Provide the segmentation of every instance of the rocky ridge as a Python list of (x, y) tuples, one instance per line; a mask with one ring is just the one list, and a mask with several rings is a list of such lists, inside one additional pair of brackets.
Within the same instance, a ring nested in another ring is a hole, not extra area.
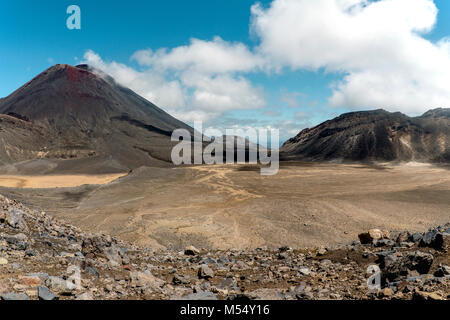
[(439, 108), (429, 111), (418, 117), (410, 117), (399, 112), (393, 113), (383, 110), (377, 110), (347, 113), (312, 128), (304, 129), (296, 136), (286, 141), (280, 149), (280, 157), (285, 160), (356, 162), (403, 162), (448, 163), (450, 159), (450, 109)]
[(360, 235), (358, 241), (329, 248), (322, 247), (297, 250), (287, 247), (274, 251), (268, 249), (213, 251), (188, 247), (184, 251), (164, 250), (157, 251), (125, 243), (104, 234), (90, 234), (66, 223), (56, 220), (45, 213), (29, 209), (16, 201), (0, 196), (0, 295), (2, 300), (64, 300), (68, 299), (87, 300), (108, 299), (186, 299), (191, 300), (224, 299), (306, 300), (311, 299), (337, 300), (370, 299), (402, 299), (441, 300), (450, 299), (450, 223), (430, 230), (424, 233), (391, 232), (374, 229)]

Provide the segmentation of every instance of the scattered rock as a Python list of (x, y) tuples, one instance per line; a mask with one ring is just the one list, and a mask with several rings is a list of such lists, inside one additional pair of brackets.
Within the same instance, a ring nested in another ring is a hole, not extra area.
[(27, 249), (25, 252), (26, 256), (31, 257), (36, 255), (35, 251), (31, 249)]
[(61, 278), (53, 276), (52, 276), (47, 279), (45, 283), (48, 288), (53, 291), (62, 295), (72, 295), (77, 288), (75, 284), (67, 280), (65, 280)]
[(190, 256), (195, 256), (201, 253), (200, 252), (197, 248), (193, 247), (195, 246), (190, 246), (185, 249), (184, 254)]
[(358, 236), (361, 243), (362, 244), (372, 244), (374, 240), (389, 239), (390, 239), (390, 235), (389, 231), (377, 229), (372, 229), (368, 231), (369, 232), (359, 234)]
[(397, 237), (396, 242), (399, 244), (406, 242), (408, 242), (410, 238), (410, 236), (411, 236), (409, 232), (405, 231), (406, 232), (401, 232)]
[(317, 254), (318, 256), (322, 256), (326, 254), (327, 253), (327, 249), (323, 246), (319, 247), (317, 250)]
[(421, 274), (426, 274), (428, 273), (430, 269), (434, 259), (433, 255), (432, 255), (428, 253), (424, 253), (420, 251), (417, 251), (413, 253), (409, 253), (407, 256), (406, 265), (407, 266), (409, 270), (416, 270)]
[(19, 283), (25, 286), (30, 287), (37, 287), (41, 285), (41, 280), (39, 277), (35, 276), (24, 276), (19, 278)]
[(100, 277), (99, 271), (94, 267), (88, 266), (87, 268), (86, 266), (86, 271), (93, 276), (97, 278)]
[(124, 255), (120, 249), (113, 244), (104, 248), (103, 247), (103, 252), (109, 261), (109, 264), (114, 267), (117, 267), (127, 263), (130, 260), (125, 259), (125, 262), (123, 257)]
[(414, 291), (412, 299), (415, 300), (445, 300), (441, 295), (435, 292), (430, 292)]
[(131, 282), (132, 286), (136, 287), (149, 288), (158, 288), (164, 285), (165, 283), (163, 280), (159, 279), (152, 275), (150, 271), (145, 271), (147, 272), (130, 272)]
[(440, 266), (436, 271), (434, 275), (437, 277), (446, 277), (444, 276), (450, 275), (450, 267), (448, 266)]
[(23, 217), (23, 211), (17, 208), (13, 208), (6, 212), (5, 213), (5, 222), (10, 226), (13, 228), (18, 229), (25, 231), (29, 230), (28, 229), (27, 225)]
[(90, 294), (86, 292), (84, 293), (83, 293), (79, 295), (77, 295), (75, 299), (77, 300), (86, 301), (90, 301), (94, 300), (93, 296)]
[(309, 300), (314, 299), (314, 296), (312, 292), (312, 288), (313, 287), (305, 285), (304, 283), (299, 286), (297, 286), (294, 290), (295, 297), (300, 300)]
[(439, 232), (437, 229), (435, 229), (424, 234), (424, 235), (420, 242), (419, 246), (424, 247), (430, 247), (435, 249), (438, 250), (442, 249), (444, 246), (444, 234)]
[(184, 284), (188, 284), (190, 283), (189, 280), (184, 277), (185, 276), (179, 275), (174, 275), (173, 280), (172, 278), (172, 283), (176, 285)]
[(59, 297), (51, 292), (48, 288), (40, 286), (39, 288), (38, 286), (38, 294), (39, 300), (51, 301), (55, 300), (59, 300)]
[(423, 236), (423, 235), (419, 233), (415, 233), (409, 236), (409, 241), (410, 241), (414, 243), (418, 243), (422, 240)]
[(306, 276), (310, 274), (311, 273), (310, 269), (306, 268), (300, 268), (299, 271), (301, 274)]
[(25, 234), (21, 233), (20, 234), (14, 235), (9, 235), (4, 237), (4, 238), (8, 245), (10, 245), (12, 249), (17, 250), (26, 250), (28, 246), (28, 238)]
[(201, 291), (196, 293), (190, 294), (182, 299), (191, 300), (217, 300), (217, 296), (214, 293), (210, 292), (205, 292)]
[(379, 296), (383, 298), (384, 297), (390, 298), (391, 297), (394, 295), (394, 291), (392, 289), (388, 288), (385, 288), (379, 292)]
[(379, 255), (380, 260), (379, 260), (383, 273), (383, 277), (391, 281), (397, 280), (401, 277), (406, 277), (410, 271), (416, 271), (420, 274), (427, 274), (430, 269), (434, 259), (433, 255), (419, 251), (413, 252), (407, 252), (404, 254), (400, 255), (396, 253), (393, 253), (385, 255)]
[(288, 258), (288, 253), (286, 252), (280, 252), (278, 255), (278, 259), (280, 260), (284, 260)]
[(267, 300), (271, 301), (282, 300), (285, 298), (277, 289), (261, 288), (248, 293), (248, 297), (252, 300)]
[[(7, 259), (7, 264), (1, 266), (0, 293), (5, 293), (2, 298), (43, 300), (62, 299), (91, 300), (142, 299), (182, 299), (201, 300), (232, 299), (236, 300), (267, 299), (337, 300), (344, 299), (362, 300), (369, 299), (449, 299), (450, 288), (448, 239), (449, 224), (430, 230), (426, 236), (405, 232), (393, 234), (394, 243), (387, 232), (369, 230), (370, 241), (364, 238), (349, 244), (309, 249), (282, 247), (275, 251), (266, 247), (242, 250), (199, 250), (191, 246), (181, 252), (170, 249), (158, 250), (125, 244), (114, 238), (103, 234), (90, 234), (53, 218), (42, 212), (34, 211), (0, 195), (0, 259)], [(16, 217), (22, 216), (27, 228), (21, 227), (21, 222), (6, 224), (6, 212), (13, 212), (13, 208), (19, 209)], [(380, 289), (369, 290), (368, 281), (371, 276), (380, 277)], [(75, 285), (71, 280), (73, 266), (82, 271), (80, 282)], [(366, 273), (368, 265), (374, 272)], [(439, 233), (443, 236), (440, 242)], [(365, 241), (368, 245), (360, 245)]]
[(198, 277), (201, 279), (207, 279), (207, 280), (214, 277), (214, 273), (213, 271), (208, 265), (204, 264), (202, 265), (201, 265), (198, 271)]
[(395, 244), (395, 242), (391, 240), (387, 239), (382, 239), (380, 240), (374, 240), (373, 243), (375, 247), (394, 246)]
[(17, 301), (30, 300), (30, 299), (26, 294), (22, 293), (7, 293), (0, 296), (1, 300), (8, 301)]

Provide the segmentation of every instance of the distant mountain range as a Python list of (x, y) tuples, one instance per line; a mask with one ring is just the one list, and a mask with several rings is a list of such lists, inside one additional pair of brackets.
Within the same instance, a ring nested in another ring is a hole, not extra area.
[[(120, 85), (111, 77), (86, 65), (73, 66), (65, 65), (55, 65), (42, 73), (7, 97), (0, 100), (0, 173), (52, 173), (64, 171), (90, 173), (122, 172), (142, 166), (171, 166), (171, 151), (176, 142), (170, 142), (172, 131), (178, 128), (186, 129), (193, 134), (193, 129), (127, 88)], [(348, 113), (310, 129), (306, 129), (280, 147), (281, 160), (336, 161), (405, 161), (450, 162), (450, 109), (434, 109), (419, 117), (412, 118), (400, 113), (392, 113), (382, 110)], [(246, 148), (254, 149), (247, 143)]]
[(435, 109), (427, 112), (419, 117), (409, 117), (401, 113), (392, 113), (382, 110), (348, 113), (309, 129), (302, 130), (297, 136), (290, 139), (281, 147), (280, 153), (283, 160), (332, 161), (388, 161), (450, 162), (450, 109)]

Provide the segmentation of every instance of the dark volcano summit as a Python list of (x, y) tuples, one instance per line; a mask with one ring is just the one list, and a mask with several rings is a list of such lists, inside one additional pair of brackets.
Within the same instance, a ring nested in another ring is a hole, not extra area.
[(414, 161), (423, 162), (450, 162), (450, 109), (434, 109), (419, 117), (409, 117), (401, 113), (392, 113), (382, 110), (348, 113), (321, 124), (311, 129), (306, 129), (302, 131), (295, 137), (287, 141), (280, 150), (282, 158), (286, 159), (324, 161)]
[[(39, 167), (40, 171), (53, 169), (103, 172), (128, 170), (142, 165), (155, 166), (166, 166), (170, 164), (170, 154), (173, 144), (170, 139), (173, 129), (184, 128), (192, 132), (192, 128), (171, 116), (150, 102), (128, 89), (118, 84), (110, 77), (85, 65), (74, 67), (67, 65), (55, 65), (42, 73), (7, 97), (0, 100), (0, 138), (2, 142), (0, 149), (0, 161), (6, 169), (10, 163), (25, 162), (22, 166)], [(26, 160), (32, 160), (32, 165)]]

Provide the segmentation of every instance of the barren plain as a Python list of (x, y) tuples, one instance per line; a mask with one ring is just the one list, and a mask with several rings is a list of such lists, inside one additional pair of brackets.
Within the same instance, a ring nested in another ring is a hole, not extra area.
[(157, 248), (183, 248), (188, 245), (218, 249), (241, 249), (261, 247), (276, 248), (287, 246), (298, 248), (349, 242), (357, 238), (357, 234), (372, 228), (399, 230), (424, 231), (433, 226), (448, 222), (450, 215), (450, 168), (421, 164), (392, 165), (388, 164), (371, 165), (287, 162), (282, 162), (279, 173), (274, 176), (261, 176), (257, 165), (226, 165), (165, 168), (142, 167), (129, 173), (99, 176), (77, 176), (63, 175), (45, 176), (22, 177), (18, 176), (0, 176), (0, 193), (83, 228), (95, 232), (103, 231), (126, 241)]

